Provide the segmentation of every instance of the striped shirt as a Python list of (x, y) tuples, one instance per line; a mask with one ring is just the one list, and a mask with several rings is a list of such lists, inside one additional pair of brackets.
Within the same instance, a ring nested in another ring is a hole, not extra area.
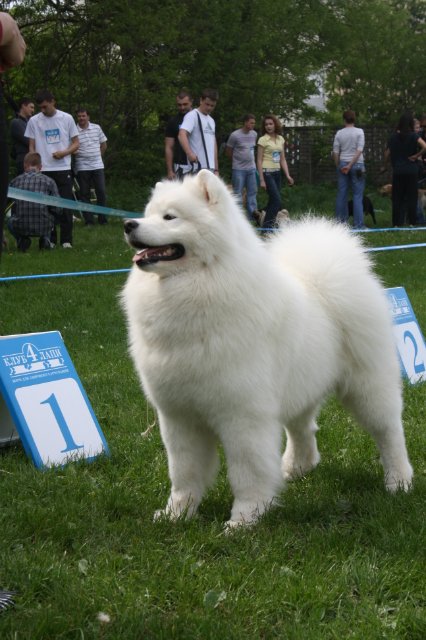
[[(56, 207), (50, 207), (44, 204), (35, 203), (23, 200), (16, 200), (13, 205), (11, 223), (14, 230), (21, 235), (34, 236), (40, 236), (49, 235), (53, 225), (54, 219), (52, 213), (56, 212)], [(51, 178), (33, 169), (20, 175), (13, 179), (10, 186), (15, 188), (53, 196), (59, 196), (57, 185)]]
[(107, 138), (99, 125), (90, 122), (86, 128), (81, 128), (78, 124), (77, 127), (79, 138), (79, 148), (75, 155), (75, 169), (77, 172), (94, 170), (104, 168), (100, 147), (102, 143), (107, 141)]

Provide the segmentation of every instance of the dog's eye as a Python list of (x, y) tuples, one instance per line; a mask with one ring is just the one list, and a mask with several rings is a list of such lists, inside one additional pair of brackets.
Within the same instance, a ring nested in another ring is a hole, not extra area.
[(176, 218), (177, 217), (170, 214), (165, 214), (163, 217), (164, 220), (172, 220)]

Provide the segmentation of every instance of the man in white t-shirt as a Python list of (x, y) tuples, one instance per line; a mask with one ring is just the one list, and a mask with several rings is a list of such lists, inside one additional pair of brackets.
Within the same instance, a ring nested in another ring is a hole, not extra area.
[[(106, 206), (106, 198), (105, 181), (103, 157), (107, 147), (107, 138), (99, 125), (91, 122), (89, 112), (84, 108), (79, 108), (77, 112), (77, 128), (79, 136), (79, 148), (75, 155), (75, 170), (79, 184), (80, 196), (80, 200), (90, 204), (90, 190), (93, 186), (96, 196), (97, 205)], [(92, 213), (88, 212), (84, 212), (83, 214), (86, 225), (94, 225), (94, 217)], [(107, 217), (101, 213), (98, 217), (98, 224), (107, 224)]]
[[(29, 152), (36, 152), (40, 154), (42, 161), (43, 173), (55, 180), (60, 196), (69, 200), (73, 200), (71, 165), (71, 155), (76, 152), (79, 146), (79, 141), (77, 128), (71, 115), (56, 108), (56, 102), (52, 93), (46, 89), (38, 92), (35, 100), (40, 109), (40, 113), (32, 117), (28, 122), (25, 133), (25, 137), (29, 138)], [(73, 216), (72, 211), (64, 208), (55, 219), (55, 223), (60, 223), (60, 242), (63, 248), (72, 248)], [(51, 242), (56, 243), (56, 229), (55, 227), (51, 237)]]
[(199, 107), (187, 113), (185, 116), (179, 131), (179, 141), (190, 162), (198, 166), (199, 169), (204, 168), (212, 171), (218, 174), (218, 154), (215, 133), (215, 121), (210, 115), (215, 108), (218, 98), (218, 92), (213, 89), (205, 89), (201, 95)]

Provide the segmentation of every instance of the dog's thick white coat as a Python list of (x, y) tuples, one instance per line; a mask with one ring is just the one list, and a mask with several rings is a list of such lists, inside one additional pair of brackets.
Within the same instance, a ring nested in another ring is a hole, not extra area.
[[(206, 170), (182, 182), (158, 183), (143, 217), (127, 235), (130, 244), (142, 243), (153, 246), (177, 243), (184, 245), (185, 256), (175, 261), (161, 261), (143, 268), (133, 267), (122, 295), (128, 322), (130, 350), (145, 393), (158, 411), (161, 433), (167, 452), (172, 489), (164, 513), (172, 518), (194, 514), (207, 487), (213, 482), (218, 466), (217, 442), (223, 444), (234, 500), (229, 526), (252, 522), (272, 504), (282, 489), (283, 480), (303, 475), (318, 464), (320, 457), (316, 442), (316, 417), (326, 396), (333, 391), (373, 437), (379, 449), (388, 490), (409, 489), (413, 474), (407, 455), (401, 419), (402, 405), (400, 374), (387, 303), (383, 289), (371, 271), (369, 260), (358, 239), (341, 226), (316, 218), (289, 225), (265, 243), (257, 236), (222, 181)], [(284, 455), (280, 460), (283, 428), (287, 435)]]

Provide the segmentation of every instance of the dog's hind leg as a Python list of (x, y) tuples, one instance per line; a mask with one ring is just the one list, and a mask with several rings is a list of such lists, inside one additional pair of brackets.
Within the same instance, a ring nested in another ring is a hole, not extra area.
[(180, 517), (189, 518), (194, 515), (206, 489), (215, 479), (219, 466), (219, 459), (217, 449), (217, 438), (211, 431), (196, 424), (190, 425), (186, 421), (167, 418), (160, 414), (159, 419), (162, 438), (167, 451), (169, 472), (172, 485), (170, 495), (165, 509), (156, 512), (155, 519), (164, 516), (173, 520)]
[(228, 528), (252, 524), (270, 507), (275, 503), (278, 494), (283, 486), (283, 481), (280, 471), (280, 450), (282, 430), (279, 424), (269, 423), (262, 414), (249, 421), (245, 420), (239, 425), (233, 424), (231, 429), (225, 431), (221, 436), (225, 452), (228, 468), (228, 475), (234, 497), (234, 501), (230, 519), (227, 523)]
[(385, 485), (389, 491), (394, 492), (399, 489), (408, 490), (412, 484), (413, 471), (408, 458), (401, 416), (402, 412), (402, 400), (399, 385), (387, 382), (379, 382), (380, 375), (376, 372), (374, 376), (369, 376), (364, 373), (359, 373), (359, 378), (348, 385), (349, 389), (342, 399), (343, 404), (350, 410), (359, 422), (373, 438), (379, 450), (384, 471)]
[(291, 480), (303, 476), (311, 470), (316, 467), (320, 460), (320, 454), (318, 450), (316, 439), (316, 434), (318, 427), (315, 420), (316, 412), (311, 411), (302, 415), (286, 424), (285, 429), (287, 437), (286, 446), (281, 465), (282, 472), (284, 479)]

